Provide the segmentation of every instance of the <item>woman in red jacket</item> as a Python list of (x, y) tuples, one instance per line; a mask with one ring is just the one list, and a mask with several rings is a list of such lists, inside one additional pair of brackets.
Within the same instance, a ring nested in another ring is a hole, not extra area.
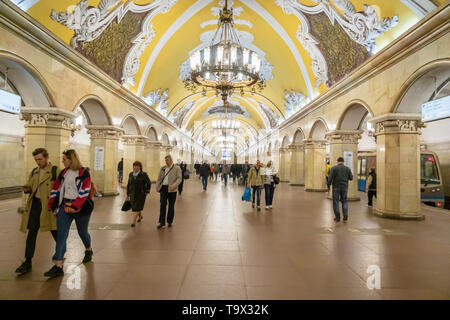
[(66, 251), (66, 242), (68, 237), (71, 224), (75, 220), (79, 236), (80, 236), (86, 249), (83, 263), (91, 261), (93, 252), (91, 246), (91, 239), (88, 231), (88, 227), (91, 213), (86, 214), (82, 209), (84, 203), (88, 198), (91, 186), (91, 180), (88, 168), (83, 168), (77, 154), (72, 148), (63, 152), (63, 162), (65, 169), (62, 170), (52, 189), (48, 206), (57, 217), (57, 223), (58, 233), (55, 254), (53, 257), (54, 266), (47, 272), (43, 275), (51, 278), (64, 275), (63, 267), (64, 255)]

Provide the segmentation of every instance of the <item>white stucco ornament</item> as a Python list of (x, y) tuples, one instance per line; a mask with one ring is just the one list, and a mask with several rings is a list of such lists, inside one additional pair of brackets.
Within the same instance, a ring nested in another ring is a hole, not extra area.
[(51, 11), (50, 17), (75, 32), (70, 43), (73, 48), (77, 48), (86, 42), (92, 41), (98, 38), (115, 19), (119, 25), (127, 12), (140, 13), (148, 13), (144, 19), (141, 32), (132, 40), (133, 45), (127, 55), (123, 66), (122, 83), (128, 82), (134, 85), (134, 76), (138, 72), (140, 65), (140, 58), (146, 48), (155, 36), (151, 21), (158, 13), (167, 13), (172, 6), (176, 4), (178, 0), (157, 0), (145, 5), (138, 5), (131, 1), (123, 2), (120, 0), (101, 0), (98, 7), (89, 6), (88, 0), (81, 0), (72, 12), (67, 11), (58, 13), (54, 10)]
[[(398, 15), (391, 18), (383, 18), (380, 20), (374, 7), (370, 5), (364, 4), (362, 12), (358, 12), (350, 0), (334, 0), (333, 3), (329, 0), (312, 0), (318, 4), (315, 6), (308, 6), (301, 3), (297, 0), (275, 0), (275, 3), (280, 6), (286, 14), (294, 14), (299, 19), (301, 23), (298, 27), (297, 38), (307, 51), (313, 60), (312, 65), (313, 72), (316, 78), (316, 88), (322, 83), (326, 83), (328, 79), (327, 72), (327, 64), (325, 59), (318, 47), (319, 43), (314, 39), (310, 33), (310, 26), (305, 14), (315, 14), (324, 13), (329, 19), (333, 25), (337, 22), (349, 36), (352, 40), (364, 46), (369, 52), (374, 53), (376, 49), (375, 39), (394, 27), (398, 22)], [(343, 16), (339, 10), (343, 11)]]

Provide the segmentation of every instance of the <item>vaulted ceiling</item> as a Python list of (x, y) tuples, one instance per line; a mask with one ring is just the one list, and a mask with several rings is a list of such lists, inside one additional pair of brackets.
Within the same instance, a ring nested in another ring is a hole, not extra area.
[[(228, 0), (234, 10), (234, 23), (243, 45), (257, 51), (267, 61), (265, 72), (268, 79), (266, 88), (260, 92), (246, 91), (243, 95), (235, 94), (229, 99), (233, 110), (231, 118), (240, 123), (240, 128), (231, 133), (236, 137), (235, 148), (241, 148), (265, 132), (275, 127), (311, 100), (323, 93), (366, 60), (416, 23), (427, 13), (447, 0)], [(99, 67), (181, 128), (191, 133), (195, 139), (216, 150), (220, 149), (218, 131), (212, 129), (212, 124), (223, 117), (223, 108), (220, 97), (211, 91), (194, 93), (186, 89), (180, 77), (182, 66), (192, 52), (203, 43), (210, 43), (211, 33), (217, 29), (218, 10), (224, 5), (224, 0), (58, 0), (15, 0), (13, 1), (40, 23)]]

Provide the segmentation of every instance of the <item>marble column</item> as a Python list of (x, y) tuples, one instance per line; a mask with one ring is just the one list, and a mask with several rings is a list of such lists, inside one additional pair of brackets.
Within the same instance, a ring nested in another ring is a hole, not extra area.
[(122, 187), (127, 187), (129, 173), (134, 169), (132, 165), (134, 161), (140, 161), (144, 167), (146, 158), (144, 152), (145, 144), (147, 140), (147, 136), (135, 135), (125, 135), (122, 137), (123, 145), (123, 153), (124, 163)]
[(326, 155), (326, 140), (312, 139), (304, 140), (305, 181), (305, 191), (313, 191), (322, 192), (327, 190), (325, 179)]
[[(91, 154), (90, 173), (98, 192), (105, 196), (118, 195), (117, 186), (118, 188), (118, 175), (117, 166), (119, 161), (118, 148), (119, 140), (124, 131), (123, 129), (112, 126), (103, 126), (87, 125), (86, 128), (91, 137), (90, 154)], [(99, 159), (103, 156), (103, 160)], [(101, 149), (103, 154), (100, 153)]]
[(145, 145), (145, 154), (146, 158), (145, 160), (144, 169), (148, 174), (152, 183), (156, 182), (161, 166), (160, 156), (162, 143), (157, 141), (147, 141)]
[[(332, 167), (337, 164), (337, 158), (341, 157), (345, 158), (343, 154), (352, 155), (352, 163), (350, 168), (353, 174), (353, 180), (349, 181), (348, 194), (347, 196), (348, 200), (360, 201), (360, 198), (357, 187), (357, 183), (358, 177), (357, 178), (358, 148), (358, 143), (360, 138), (363, 131), (361, 130), (337, 130), (326, 133), (326, 137), (330, 146), (330, 166)], [(329, 197), (331, 200), (331, 191)]]
[(21, 109), (21, 119), (26, 121), (24, 143), (25, 167), (26, 177), (36, 164), (32, 155), (33, 150), (37, 148), (46, 148), (49, 153), (49, 159), (52, 164), (61, 167), (62, 152), (69, 148), (69, 136), (74, 134), (76, 127), (73, 121), (76, 114), (55, 108), (39, 108), (29, 107)]
[[(49, 154), (49, 159), (52, 164), (62, 168), (62, 152), (69, 148), (69, 136), (74, 134), (76, 127), (73, 121), (76, 114), (56, 108), (23, 107), (21, 111), (20, 118), (25, 121), (24, 154), (24, 170), (22, 176), (22, 184), (25, 183), (32, 169), (37, 166), (31, 153), (37, 148), (46, 148)], [(26, 194), (22, 200), (22, 207), (19, 208), (19, 212), (22, 212), (27, 196)]]
[(303, 144), (293, 144), (288, 147), (291, 151), (290, 166), (290, 185), (295, 186), (305, 186), (304, 171), (304, 148)]
[(280, 180), (283, 182), (289, 182), (290, 166), (289, 161), (290, 163), (290, 154), (288, 149), (286, 148), (281, 148), (279, 149), (280, 167)]
[(375, 214), (384, 217), (409, 220), (422, 220), (425, 218), (421, 211), (420, 174), (420, 129), (423, 125), (420, 120), (421, 114), (398, 114), (387, 114), (373, 118), (369, 121), (374, 124), (377, 143), (377, 157), (376, 161), (377, 169), (377, 194)]

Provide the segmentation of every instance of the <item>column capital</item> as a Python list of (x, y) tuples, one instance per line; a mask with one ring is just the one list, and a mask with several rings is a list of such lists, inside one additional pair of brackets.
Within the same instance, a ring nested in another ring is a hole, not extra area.
[(304, 144), (290, 144), (288, 147), (289, 150), (296, 150), (303, 151), (304, 147)]
[(421, 114), (405, 113), (389, 113), (373, 118), (368, 121), (374, 125), (375, 129), (375, 136), (385, 134), (421, 134), (420, 128), (426, 126), (421, 121)]
[(329, 144), (358, 144), (359, 140), (361, 136), (364, 131), (362, 130), (333, 130), (335, 131), (330, 131), (326, 133), (326, 137)]
[(75, 131), (80, 129), (80, 127), (75, 125), (74, 120), (77, 114), (54, 107), (47, 107), (43, 108), (35, 107), (21, 107), (20, 119), (26, 121), (25, 127), (41, 127), (55, 128), (67, 130), (70, 130), (73, 137)]
[(149, 148), (160, 148), (162, 147), (162, 143), (158, 141), (148, 141), (150, 140), (146, 141), (146, 142), (145, 146)]
[(102, 138), (116, 140), (120, 139), (120, 138), (123, 134), (125, 132), (122, 128), (114, 126), (106, 125), (86, 125), (87, 133), (91, 135), (91, 138)]
[(303, 139), (305, 149), (314, 149), (318, 148), (319, 149), (324, 148), (322, 149), (326, 148), (327, 139), (306, 139), (304, 141)]
[(147, 137), (146, 136), (138, 135), (123, 135), (122, 138), (122, 140), (124, 144), (133, 145), (141, 145), (139, 146), (145, 145)]

